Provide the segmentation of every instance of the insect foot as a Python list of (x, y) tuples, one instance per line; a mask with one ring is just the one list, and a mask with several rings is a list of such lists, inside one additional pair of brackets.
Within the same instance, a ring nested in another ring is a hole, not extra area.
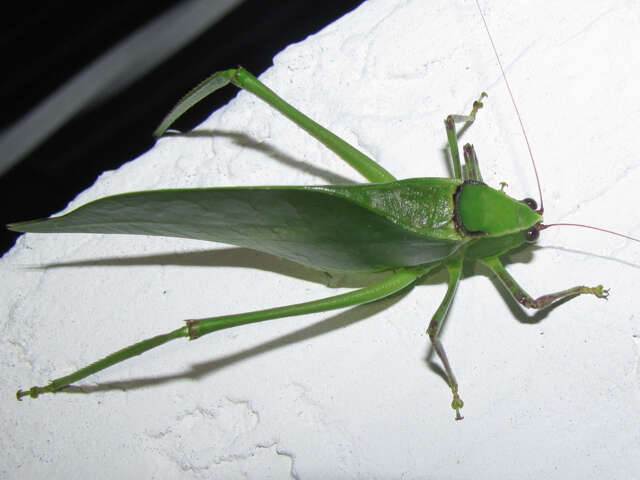
[(487, 92), (482, 92), (478, 100), (474, 101), (472, 111), (470, 116), (475, 117), (476, 114), (478, 110), (484, 106), (482, 102), (483, 98), (487, 98), (488, 96)]
[(16, 393), (16, 397), (18, 401), (21, 401), (23, 396), (29, 396), (32, 398), (37, 398), (41, 392), (41, 391), (42, 390), (37, 387), (32, 387), (32, 388), (26, 391), (21, 390), (20, 388)]
[(604, 289), (603, 285), (599, 285), (595, 287), (583, 287), (583, 293), (592, 294), (599, 298), (606, 299), (608, 298), (610, 289)]
[(453, 396), (453, 400), (451, 404), (452, 408), (456, 411), (456, 415), (455, 420), (461, 420), (464, 418), (460, 413), (460, 409), (463, 407), (464, 403), (463, 401), (458, 394), (458, 390), (457, 385), (452, 387)]

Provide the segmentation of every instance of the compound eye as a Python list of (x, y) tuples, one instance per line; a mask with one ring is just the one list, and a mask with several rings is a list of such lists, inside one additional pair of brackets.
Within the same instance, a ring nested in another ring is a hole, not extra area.
[(525, 238), (527, 242), (534, 242), (539, 238), (540, 232), (539, 234), (539, 229), (535, 227), (532, 227), (525, 232)]
[(520, 201), (525, 204), (531, 208), (532, 210), (536, 211), (538, 207), (537, 204), (537, 203), (534, 199), (530, 198), (526, 198)]

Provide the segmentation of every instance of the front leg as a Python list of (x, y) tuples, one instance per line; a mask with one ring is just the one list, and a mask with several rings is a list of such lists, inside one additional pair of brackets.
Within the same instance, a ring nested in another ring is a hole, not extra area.
[(543, 295), (537, 298), (531, 297), (515, 280), (506, 270), (500, 261), (496, 256), (491, 258), (480, 260), (487, 267), (496, 274), (501, 283), (505, 286), (511, 295), (515, 300), (526, 308), (541, 309), (545, 308), (561, 300), (570, 298), (585, 294), (592, 294), (599, 298), (607, 299), (610, 291), (601, 285), (595, 287), (579, 286), (574, 287), (564, 290)]
[(483, 91), (478, 100), (474, 102), (472, 110), (469, 115), (448, 115), (445, 121), (445, 126), (452, 158), (454, 173), (454, 178), (463, 179), (459, 152), (457, 140), (458, 136), (455, 126), (456, 123), (463, 123), (465, 124), (460, 131), (460, 136), (474, 121), (478, 110), (483, 107), (482, 99), (488, 95)]

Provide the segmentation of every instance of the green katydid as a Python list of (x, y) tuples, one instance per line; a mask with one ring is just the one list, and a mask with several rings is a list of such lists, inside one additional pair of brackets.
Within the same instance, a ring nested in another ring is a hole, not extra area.
[(468, 115), (449, 115), (445, 124), (453, 165), (454, 178), (420, 178), (399, 181), (375, 162), (288, 104), (243, 68), (217, 72), (193, 90), (171, 111), (155, 132), (158, 137), (186, 110), (212, 92), (230, 83), (251, 92), (274, 107), (333, 151), (372, 183), (362, 185), (302, 187), (219, 188), (138, 192), (99, 199), (61, 217), (10, 224), (12, 230), (28, 232), (120, 233), (173, 236), (218, 241), (251, 248), (272, 254), (325, 271), (394, 271), (392, 275), (380, 283), (348, 293), (315, 301), (248, 313), (188, 321), (186, 326), (129, 346), (69, 375), (57, 379), (45, 386), (17, 392), (17, 398), (54, 392), (103, 369), (179, 337), (194, 339), (217, 330), (260, 321), (354, 306), (384, 298), (408, 287), (442, 267), (449, 273), (448, 289), (427, 330), (435, 351), (444, 366), (453, 397), (452, 405), (459, 420), (463, 403), (458, 392), (458, 385), (439, 335), (459, 282), (464, 260), (477, 261), (488, 267), (505, 286), (514, 299), (526, 307), (539, 309), (582, 294), (605, 298), (609, 292), (601, 286), (592, 287), (580, 286), (534, 298), (528, 295), (505, 270), (498, 257), (536, 238), (542, 228), (542, 208), (529, 199), (518, 201), (483, 183), (474, 149), (471, 145), (464, 145), (464, 165), (460, 160), (455, 123), (472, 124), (482, 103), (483, 93)]
[(499, 256), (537, 238), (542, 226), (542, 211), (532, 199), (515, 200), (483, 183), (474, 149), (470, 144), (464, 145), (464, 165), (460, 160), (455, 123), (473, 123), (485, 93), (475, 102), (470, 115), (449, 115), (445, 122), (453, 164), (454, 178), (419, 178), (399, 181), (372, 160), (289, 105), (243, 68), (217, 72), (194, 89), (171, 111), (155, 132), (158, 137), (188, 108), (215, 90), (229, 83), (251, 92), (277, 109), (336, 153), (372, 183), (341, 186), (268, 187), (146, 191), (118, 195), (97, 200), (60, 217), (10, 224), (9, 229), (24, 232), (59, 232), (120, 233), (173, 236), (210, 240), (256, 249), (322, 270), (358, 272), (392, 270), (394, 274), (380, 283), (344, 294), (315, 301), (247, 313), (187, 321), (187, 325), (164, 335), (159, 335), (127, 347), (71, 374), (57, 379), (45, 386), (17, 392), (18, 399), (57, 391), (87, 376), (181, 336), (194, 339), (217, 330), (265, 320), (348, 307), (381, 299), (410, 286), (442, 266), (449, 272), (447, 293), (429, 323), (428, 333), (434, 348), (444, 366), (453, 397), (452, 405), (459, 420), (463, 403), (458, 392), (458, 384), (438, 335), (454, 296), (465, 260), (478, 261), (493, 271), (516, 301), (527, 307), (539, 309), (584, 293), (606, 298), (608, 293), (601, 285), (594, 287), (579, 286), (534, 298), (527, 294), (502, 266)]

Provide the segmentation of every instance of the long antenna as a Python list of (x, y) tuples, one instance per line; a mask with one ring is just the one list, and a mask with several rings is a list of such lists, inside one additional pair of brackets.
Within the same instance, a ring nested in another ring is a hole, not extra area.
[[(475, 0), (475, 2), (483, 22), (493, 50), (502, 74), (503, 79), (507, 88), (521, 128), (529, 154), (537, 182), (540, 200), (540, 207), (537, 211), (541, 216), (544, 210), (541, 186), (537, 169), (530, 144), (518, 109), (504, 69), (491, 34), (487, 23), (479, 3), (479, 0)], [(571, 223), (556, 223), (552, 224), (539, 224), (537, 227), (538, 230), (543, 230), (550, 227), (563, 226), (582, 227), (614, 235), (640, 243), (640, 239), (603, 228), (583, 224)]]
[(533, 167), (538, 187), (540, 202), (540, 207), (537, 211), (541, 216), (544, 211), (543, 201), (540, 181), (535, 161), (533, 156), (531, 147), (518, 109), (511, 89), (504, 69), (483, 13), (478, 0), (476, 0), (476, 4), (484, 25), (499, 66), (517, 116), (525, 141)]
[(586, 228), (595, 230), (615, 235), (630, 240), (640, 243), (640, 239), (613, 231), (598, 227), (588, 225), (572, 223), (555, 223), (551, 224), (543, 224), (538, 227), (539, 230), (543, 230), (550, 227), (563, 226), (569, 226)]

